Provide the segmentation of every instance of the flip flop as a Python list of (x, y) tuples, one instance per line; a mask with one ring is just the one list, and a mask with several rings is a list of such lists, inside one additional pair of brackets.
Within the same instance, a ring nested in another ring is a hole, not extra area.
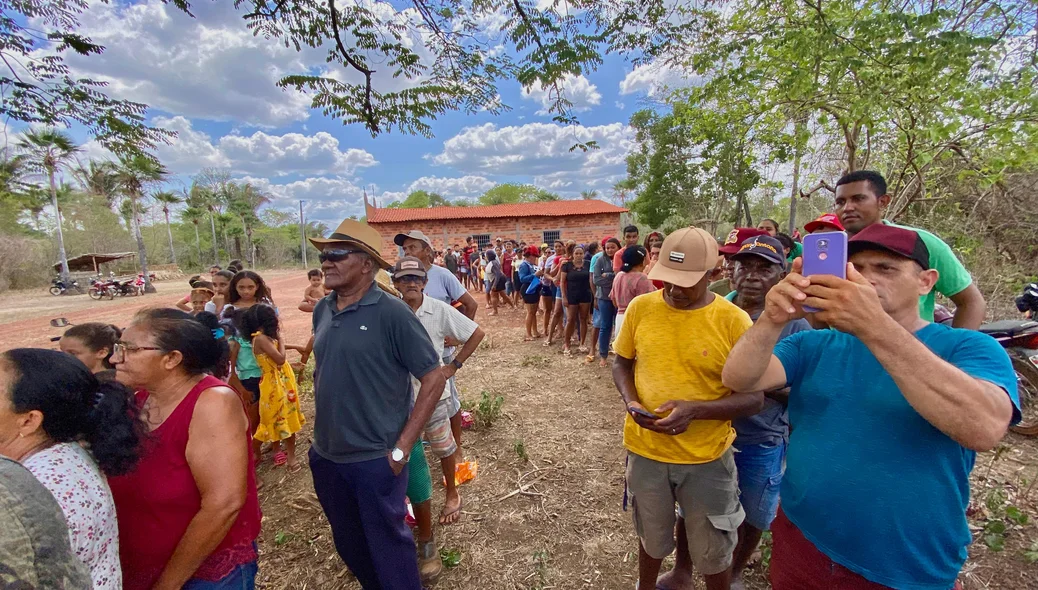
[(463, 505), (463, 500), (459, 499), (459, 504), (457, 509), (450, 512), (445, 512), (441, 510), (441, 516), (440, 514), (441, 521), (456, 514), (458, 515), (457, 519), (451, 522), (443, 523), (441, 522), (441, 526), (446, 526), (450, 524), (456, 524), (460, 519), (460, 515)]
[(291, 474), (299, 473), (302, 469), (302, 465), (297, 461), (293, 466), (288, 467), (287, 472)]
[(274, 454), (273, 462), (275, 466), (279, 467), (287, 464), (288, 458), (287, 453), (283, 451), (279, 451)]

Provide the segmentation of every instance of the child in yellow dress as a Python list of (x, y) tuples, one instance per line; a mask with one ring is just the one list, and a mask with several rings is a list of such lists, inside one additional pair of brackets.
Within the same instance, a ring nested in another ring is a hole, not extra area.
[[(293, 371), (285, 356), (285, 346), (279, 338), (277, 314), (273, 308), (264, 304), (257, 304), (245, 310), (242, 322), (243, 332), (252, 336), (252, 348), (262, 373), (260, 383), (259, 424), (254, 437), (257, 441), (272, 443), (275, 466), (287, 465), (290, 473), (299, 472), (300, 466), (296, 460), (295, 445), (295, 435), (305, 422), (299, 403), (297, 382)], [(285, 449), (280, 448), (283, 440)]]

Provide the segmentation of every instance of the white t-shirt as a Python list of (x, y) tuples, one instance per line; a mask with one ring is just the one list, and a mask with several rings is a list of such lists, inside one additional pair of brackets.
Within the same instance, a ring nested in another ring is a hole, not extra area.
[[(424, 296), (422, 304), (417, 311), (416, 315), (428, 334), (434, 347), (441, 359), (441, 365), (444, 354), (445, 341), (448, 337), (463, 343), (469, 339), (478, 327), (478, 324), (450, 305), (432, 297)], [(448, 383), (440, 399), (448, 399), (450, 395), (450, 388)], [(418, 390), (417, 380), (412, 377), (415, 395)]]
[(77, 444), (69, 442), (57, 444), (30, 456), (22, 463), (54, 497), (61, 508), (69, 529), (70, 543), (78, 558), (90, 568), (94, 590), (122, 590), (122, 577), (119, 554), (118, 526), (113, 497), (104, 476), (89, 453)]

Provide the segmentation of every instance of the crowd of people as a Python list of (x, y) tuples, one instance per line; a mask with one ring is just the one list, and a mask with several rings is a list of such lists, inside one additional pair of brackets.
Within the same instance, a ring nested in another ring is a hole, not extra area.
[[(932, 233), (883, 221), (889, 198), (882, 175), (860, 170), (837, 181), (834, 210), (805, 225), (805, 233), (846, 232), (849, 261), (843, 276), (803, 274), (803, 245), (771, 221), (733, 230), (722, 240), (697, 227), (642, 236), (635, 225), (595, 241), (530, 244), (502, 238), (482, 250), (473, 238), (440, 252), (420, 229), (394, 236), (401, 254), (393, 265), (383, 258), (380, 234), (362, 222), (346, 219), (328, 238), (311, 238), (322, 266), (310, 271), (298, 310), (312, 314), (312, 335), (304, 345), (285, 342), (280, 311), (264, 278), (235, 261), (189, 280), (190, 292), (170, 308), (144, 309), (124, 328), (95, 323), (70, 327), (56, 350), (14, 349), (0, 354), (0, 547), (19, 558), (3, 564), (0, 580), (43, 588), (213, 589), (255, 587), (261, 519), (256, 467), (269, 452), (274, 466), (294, 475), (304, 467), (295, 438), (306, 422), (288, 349), (315, 361), (313, 439), (305, 460), (339, 554), (364, 589), (418, 590), (435, 581), (443, 568), (434, 532), (461, 519), (463, 500), (453, 477), (463, 451), (458, 375), (485, 335), (475, 320), (481, 292), (488, 316), (505, 306), (523, 311), (524, 341), (586, 354), (585, 362), (609, 368), (625, 408), (625, 509), (630, 509), (639, 543), (638, 589), (683, 590), (693, 588), (693, 564), (709, 590), (743, 588), (741, 576), (766, 530), (773, 534), (770, 580), (776, 590), (912, 588), (930, 590), (954, 589), (971, 538), (965, 516), (975, 452), (994, 448), (1019, 413), (1015, 376), (1006, 353), (992, 338), (975, 331), (985, 316), (984, 299), (950, 248)], [(446, 492), (438, 519), (433, 519), (432, 478), (423, 440), (440, 465)], [(934, 323), (935, 292), (955, 302), (954, 327)], [(675, 568), (660, 576), (662, 560), (676, 550)], [(415, 531), (406, 525), (408, 503), (414, 511)]]

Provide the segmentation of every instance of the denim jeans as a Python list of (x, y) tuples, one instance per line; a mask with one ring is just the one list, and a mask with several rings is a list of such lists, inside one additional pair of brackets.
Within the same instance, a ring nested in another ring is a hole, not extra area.
[(611, 299), (601, 297), (598, 301), (598, 308), (600, 315), (600, 328), (598, 345), (600, 357), (604, 359), (608, 358), (613, 329), (616, 316), (616, 308)]
[(191, 579), (182, 586), (182, 590), (254, 590), (255, 586), (255, 580), (258, 570), (257, 561), (237, 566), (230, 574), (218, 581), (207, 581), (196, 579)]

